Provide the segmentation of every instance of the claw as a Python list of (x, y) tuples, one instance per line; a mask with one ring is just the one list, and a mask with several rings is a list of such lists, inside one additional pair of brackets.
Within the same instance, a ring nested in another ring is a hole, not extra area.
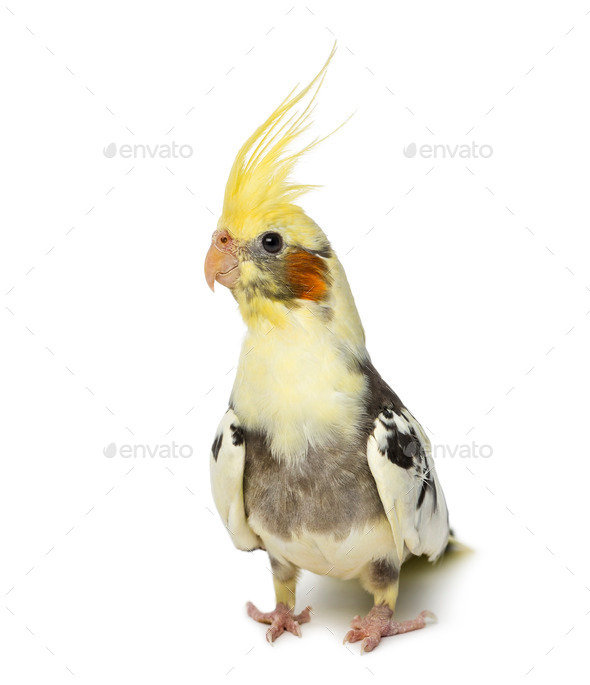
[(398, 622), (392, 619), (393, 611), (385, 605), (378, 605), (373, 607), (367, 616), (363, 618), (355, 616), (351, 622), (351, 628), (344, 637), (343, 644), (361, 641), (361, 654), (372, 651), (380, 642), (382, 637), (390, 636), (420, 629), (425, 627), (427, 618), (436, 620), (435, 615), (429, 611), (423, 611), (413, 620)]
[(246, 606), (248, 615), (255, 620), (262, 623), (271, 624), (266, 633), (266, 640), (271, 644), (284, 632), (289, 632), (298, 637), (302, 636), (300, 624), (305, 623), (310, 621), (310, 617), (311, 607), (307, 607), (298, 615), (294, 615), (292, 609), (288, 608), (285, 604), (278, 603), (274, 611), (265, 613), (261, 612), (249, 601)]

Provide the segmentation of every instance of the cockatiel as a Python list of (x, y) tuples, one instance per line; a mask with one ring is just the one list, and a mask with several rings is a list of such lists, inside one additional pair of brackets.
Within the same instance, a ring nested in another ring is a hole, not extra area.
[[(411, 621), (393, 621), (401, 565), (411, 555), (427, 555), (432, 562), (442, 554), (450, 537), (445, 499), (435, 471), (429, 440), (418, 422), (374, 368), (365, 345), (365, 335), (346, 276), (325, 234), (295, 201), (310, 187), (291, 181), (294, 163), (320, 140), (293, 151), (293, 145), (310, 125), (310, 116), (334, 49), (323, 68), (308, 86), (290, 94), (239, 150), (227, 182), (222, 213), (205, 261), (205, 277), (212, 290), (216, 281), (232, 290), (247, 328), (228, 409), (216, 432), (210, 458), (212, 487), (215, 504), (236, 547), (243, 550), (265, 549), (269, 554), (277, 603), (274, 610), (265, 614), (249, 603), (247, 613), (256, 620), (270, 625), (266, 638), (272, 642), (285, 631), (301, 636), (300, 624), (310, 621), (310, 606), (298, 615), (294, 613), (296, 584), (300, 569), (344, 579), (357, 578), (374, 597), (374, 606), (365, 618), (355, 617), (344, 641), (362, 641), (362, 651), (372, 651), (383, 637), (423, 628), (429, 613), (424, 611)], [(309, 103), (298, 108), (308, 95)]]

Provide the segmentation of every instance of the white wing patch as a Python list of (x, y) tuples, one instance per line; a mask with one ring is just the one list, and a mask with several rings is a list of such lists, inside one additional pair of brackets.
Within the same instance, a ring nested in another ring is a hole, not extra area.
[(400, 564), (406, 557), (404, 547), (411, 553), (418, 556), (424, 554), (433, 562), (444, 550), (449, 538), (448, 515), (445, 499), (434, 466), (430, 443), (423, 429), (407, 409), (403, 408), (396, 412), (391, 405), (383, 408), (376, 420), (374, 432), (369, 438), (367, 448), (368, 463), (376, 483), (378, 491), (393, 533), (396, 549)]
[(217, 510), (235, 545), (238, 549), (250, 551), (254, 549), (263, 548), (261, 540), (252, 530), (248, 524), (245, 513), (243, 494), (243, 481), (246, 447), (243, 433), (236, 415), (232, 409), (228, 409), (220, 423), (212, 446), (210, 458), (210, 471), (213, 496)]

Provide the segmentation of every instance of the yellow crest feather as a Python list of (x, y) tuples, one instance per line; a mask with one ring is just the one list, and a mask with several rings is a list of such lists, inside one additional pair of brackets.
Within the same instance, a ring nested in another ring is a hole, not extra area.
[[(329, 136), (317, 138), (297, 151), (289, 151), (292, 145), (311, 125), (311, 116), (314, 110), (318, 93), (323, 83), (328, 66), (336, 50), (335, 44), (323, 67), (311, 82), (298, 93), (296, 86), (261, 126), (250, 136), (239, 150), (230, 172), (225, 191), (223, 209), (219, 225), (244, 238), (253, 237), (258, 230), (259, 223), (267, 217), (297, 213), (298, 208), (292, 204), (295, 199), (316, 186), (297, 184), (290, 180), (291, 173), (298, 159)], [(296, 107), (310, 91), (312, 96), (302, 112), (298, 112)]]

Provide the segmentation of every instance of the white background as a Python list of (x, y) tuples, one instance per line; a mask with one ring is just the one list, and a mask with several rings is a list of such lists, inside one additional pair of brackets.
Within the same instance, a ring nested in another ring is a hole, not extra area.
[[(457, 682), (581, 682), (590, 630), (590, 561), (588, 553), (588, 461), (590, 282), (588, 223), (590, 5), (585, 2), (409, 3), (278, 2), (160, 3), (10, 1), (0, 12), (2, 194), (0, 259), (1, 397), (0, 679), (5, 683), (171, 683), (218, 682), (430, 682), (440, 678)], [(373, 654), (360, 657), (358, 646), (340, 644), (353, 615), (367, 611), (372, 599), (353, 584), (303, 574), (297, 606), (312, 605), (315, 613), (301, 640), (286, 634), (272, 647), (264, 641), (265, 628), (245, 617), (246, 600), (270, 610), (275, 600), (265, 555), (237, 552), (214, 511), (208, 479), (209, 447), (231, 388), (243, 327), (229, 292), (207, 290), (201, 267), (219, 213), (227, 173), (240, 144), (297, 82), (311, 79), (338, 38), (339, 47), (321, 95), (315, 131), (326, 134), (354, 110), (353, 119), (298, 168), (300, 181), (325, 184), (303, 204), (327, 233), (345, 266), (364, 322), (373, 362), (441, 446), (490, 445), (491, 458), (439, 456), (437, 463), (457, 536), (475, 551), (451, 556), (435, 567), (413, 563), (402, 574), (399, 618), (432, 609), (440, 622), (422, 631), (385, 640)], [(107, 144), (167, 144), (192, 145), (191, 159), (107, 159), (102, 152)], [(491, 158), (405, 158), (401, 149), (409, 144), (492, 145)], [(185, 459), (104, 457), (105, 445), (172, 445), (191, 445), (194, 455)]]

